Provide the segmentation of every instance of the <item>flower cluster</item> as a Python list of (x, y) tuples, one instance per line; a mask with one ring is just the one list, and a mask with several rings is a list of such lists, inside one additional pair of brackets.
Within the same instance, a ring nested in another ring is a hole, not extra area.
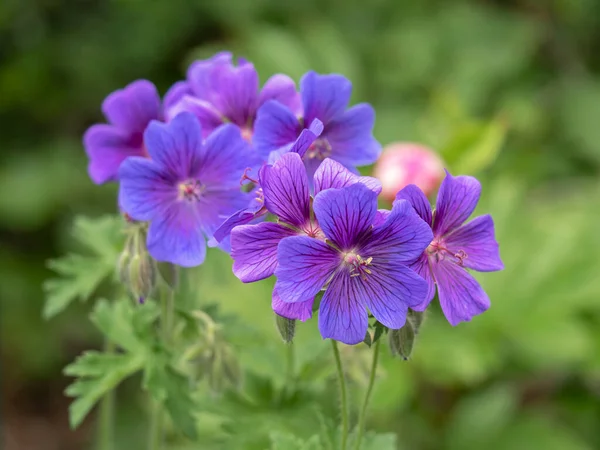
[[(443, 311), (452, 325), (469, 320), (489, 307), (489, 298), (466, 269), (489, 271), (502, 269), (491, 216), (482, 216), (463, 226), (477, 204), (481, 187), (474, 178), (445, 176), (433, 214), (425, 194), (413, 184), (398, 192), (390, 210), (378, 210), (378, 196), (383, 188), (377, 179), (358, 175), (357, 167), (377, 162), (382, 148), (372, 135), (375, 115), (370, 104), (349, 105), (352, 83), (340, 75), (309, 72), (301, 78), (298, 90), (292, 79), (279, 73), (260, 86), (254, 65), (243, 58), (235, 62), (228, 52), (191, 64), (185, 81), (176, 82), (161, 101), (153, 84), (142, 79), (108, 96), (102, 108), (109, 124), (95, 124), (85, 133), (84, 144), (90, 160), (89, 173), (94, 183), (119, 182), (119, 208), (133, 220), (148, 223), (147, 250), (154, 259), (188, 267), (204, 263), (207, 243), (232, 253), (234, 274), (245, 283), (276, 276), (272, 299), (273, 311), (290, 320), (307, 320), (317, 308), (321, 336), (354, 345), (364, 339), (370, 314), (386, 328), (403, 328), (409, 308), (422, 312), (435, 296), (436, 286)], [(320, 304), (314, 304), (322, 291)]]

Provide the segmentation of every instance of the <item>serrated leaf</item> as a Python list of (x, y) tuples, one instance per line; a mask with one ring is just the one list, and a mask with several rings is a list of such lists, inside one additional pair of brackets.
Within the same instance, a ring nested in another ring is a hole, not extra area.
[(141, 355), (129, 354), (105, 354), (93, 351), (85, 353), (64, 369), (65, 375), (82, 377), (66, 388), (65, 394), (77, 399), (69, 406), (69, 418), (71, 428), (76, 428), (80, 424), (100, 398), (113, 389), (123, 380), (142, 368), (144, 360)]
[(72, 233), (77, 242), (92, 255), (70, 254), (64, 257), (49, 261), (48, 267), (61, 276), (46, 281), (43, 286), (46, 293), (46, 300), (43, 311), (43, 316), (47, 319), (52, 317), (64, 310), (71, 302), (78, 299), (84, 301), (89, 298), (104, 279), (113, 274), (120, 249), (123, 242), (123, 236), (120, 232), (122, 225), (121, 219), (113, 216), (108, 216), (97, 219), (81, 218), (76, 219)]
[(194, 440), (197, 436), (196, 421), (194, 414), (197, 410), (197, 406), (192, 399), (187, 378), (174, 370), (171, 366), (167, 366), (164, 372), (165, 376), (164, 380), (164, 384), (167, 395), (165, 402), (166, 409), (170, 415), (173, 422), (185, 435)]

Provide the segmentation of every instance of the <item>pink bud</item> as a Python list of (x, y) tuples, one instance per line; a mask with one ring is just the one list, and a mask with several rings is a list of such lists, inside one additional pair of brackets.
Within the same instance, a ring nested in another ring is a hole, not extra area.
[(374, 169), (374, 176), (382, 182), (382, 190), (381, 195), (388, 201), (393, 201), (398, 191), (410, 184), (415, 184), (429, 197), (439, 186), (444, 176), (444, 165), (437, 153), (422, 145), (414, 143), (405, 143), (400, 142), (387, 145), (384, 150)]

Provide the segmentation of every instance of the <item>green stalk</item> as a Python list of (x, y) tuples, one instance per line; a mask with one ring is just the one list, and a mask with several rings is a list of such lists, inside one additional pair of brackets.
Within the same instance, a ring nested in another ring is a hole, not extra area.
[[(114, 423), (115, 401), (115, 390), (112, 389), (105, 394), (101, 401), (99, 416), (99, 425), (97, 439), (97, 446), (98, 450), (114, 450)], [(114, 353), (116, 349), (116, 345), (105, 337), (104, 350), (106, 354)]]
[[(174, 316), (174, 298), (175, 294), (174, 289), (169, 286), (165, 283), (162, 283), (163, 287), (161, 295), (161, 327), (163, 343), (168, 346), (172, 339)], [(163, 448), (164, 438), (164, 419), (163, 404), (160, 402), (154, 402), (153, 408), (150, 419), (149, 450), (159, 450)], [(174, 270), (178, 270), (177, 265)]]
[(349, 426), (348, 411), (348, 405), (346, 389), (346, 384), (339, 350), (336, 341), (331, 339), (335, 359), (340, 389), (340, 402), (342, 426), (341, 446), (341, 450), (347, 450), (347, 442)]
[(374, 349), (371, 370), (369, 382), (360, 414), (359, 418), (358, 427), (358, 433), (357, 438), (355, 444), (355, 450), (359, 450), (364, 433), (365, 429), (366, 414), (368, 407), (374, 384), (378, 362), (380, 344), (381, 340), (380, 338), (376, 343)]

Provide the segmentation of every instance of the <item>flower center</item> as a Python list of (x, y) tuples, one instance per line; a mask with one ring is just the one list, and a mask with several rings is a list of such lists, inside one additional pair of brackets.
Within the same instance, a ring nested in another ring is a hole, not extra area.
[(454, 253), (447, 249), (445, 243), (440, 239), (435, 238), (431, 243), (426, 250), (429, 258), (437, 262), (447, 259), (459, 265), (463, 267), (464, 261), (468, 256), (466, 252), (462, 249)]
[(314, 238), (322, 240), (325, 240), (325, 236), (318, 224), (311, 220), (306, 223), (303, 227), (301, 227), (302, 231), (308, 236)]
[(178, 187), (179, 195), (180, 200), (194, 201), (198, 201), (205, 189), (205, 186), (202, 185), (199, 180), (193, 179), (183, 182), (179, 183)]
[(326, 138), (319, 138), (314, 141), (309, 147), (304, 157), (308, 159), (316, 159), (323, 160), (331, 155), (331, 146)]
[(366, 280), (368, 274), (371, 274), (371, 270), (366, 267), (372, 264), (373, 258), (371, 257), (364, 259), (361, 256), (354, 252), (348, 252), (343, 255), (344, 262), (350, 266), (350, 277), (355, 277), (360, 276), (364, 280)]

